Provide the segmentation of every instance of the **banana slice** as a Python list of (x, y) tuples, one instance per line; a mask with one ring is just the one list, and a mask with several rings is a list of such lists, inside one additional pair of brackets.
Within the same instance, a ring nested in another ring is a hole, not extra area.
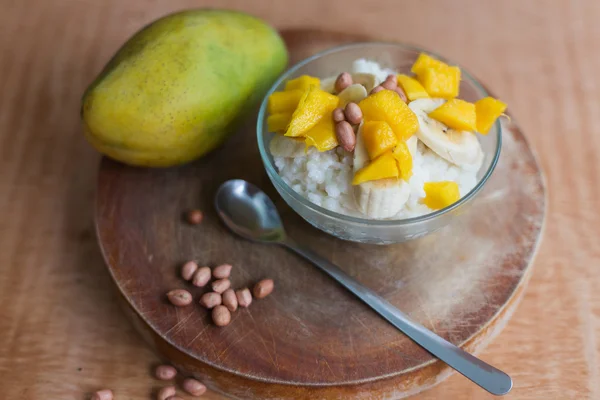
[[(402, 180), (397, 178), (388, 178), (374, 181), (365, 182), (359, 185), (354, 186), (354, 196), (358, 209), (366, 216), (373, 219), (382, 219), (389, 218), (397, 214), (408, 200), (410, 193), (410, 188), (408, 184)], [(364, 166), (369, 160), (368, 154), (362, 138), (362, 122), (358, 130), (357, 137), (357, 141), (354, 153), (354, 163), (353, 168), (355, 172)]]
[(335, 82), (337, 78), (337, 76), (333, 76), (323, 79), (322, 79), (320, 84), (321, 90), (334, 94), (335, 92)]
[(340, 101), (339, 107), (344, 108), (348, 103), (352, 102), (357, 103), (366, 98), (368, 94), (367, 91), (363, 85), (358, 83), (354, 83), (343, 90), (338, 94)]
[(474, 132), (466, 131), (459, 131), (449, 128), (444, 124), (429, 117), (428, 113), (440, 106), (446, 101), (442, 99), (434, 99), (425, 98), (418, 99), (409, 103), (409, 107), (416, 115), (419, 121), (419, 129), (416, 135), (424, 144), (441, 157), (454, 164), (462, 167), (479, 168), (483, 159), (483, 152), (477, 136)]
[(297, 157), (305, 155), (305, 143), (302, 141), (284, 136), (280, 134), (275, 134), (270, 143), (269, 146), (272, 156), (277, 157)]

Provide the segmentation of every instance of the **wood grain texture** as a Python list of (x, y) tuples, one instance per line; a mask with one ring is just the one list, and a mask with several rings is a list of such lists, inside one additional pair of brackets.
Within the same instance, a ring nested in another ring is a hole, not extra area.
[[(99, 387), (112, 387), (119, 399), (146, 399), (158, 385), (149, 374), (149, 367), (158, 361), (123, 316), (99, 252), (92, 229), (92, 204), (99, 156), (83, 141), (78, 115), (81, 92), (121, 43), (142, 25), (167, 12), (217, 2), (184, 0), (163, 1), (3, 0), (0, 21), (0, 208), (5, 212), (0, 224), (0, 384), (5, 398), (34, 399), (80, 399)], [(600, 3), (593, 0), (572, 0), (482, 2), (474, 0), (402, 2), (383, 0), (366, 3), (353, 0), (260, 1), (222, 0), (217, 5), (248, 10), (285, 29), (328, 29), (414, 43), (433, 49), (466, 66), (507, 102), (537, 153), (547, 176), (549, 192), (549, 211), (545, 235), (527, 293), (507, 328), (481, 355), (486, 361), (506, 367), (516, 381), (510, 399), (600, 399), (599, 347), (600, 315), (599, 234), (600, 163), (593, 159), (600, 150), (600, 136), (593, 133), (600, 122), (600, 81), (596, 78), (600, 65), (597, 46)], [(457, 375), (415, 399), (453, 398), (478, 399), (492, 398)]]

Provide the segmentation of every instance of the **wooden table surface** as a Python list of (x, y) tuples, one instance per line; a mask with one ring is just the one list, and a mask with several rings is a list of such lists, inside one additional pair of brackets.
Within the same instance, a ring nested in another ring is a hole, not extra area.
[[(510, 373), (516, 383), (509, 399), (600, 399), (599, 345), (600, 317), (600, 216), (600, 162), (594, 159), (600, 151), (600, 79), (600, 44), (600, 4), (597, 0), (507, 1), (498, 2), (473, 0), (401, 2), (397, 1), (315, 0), (293, 1), (240, 1), (0, 0), (0, 209), (5, 213), (0, 224), (0, 395), (4, 399), (84, 399), (94, 389), (112, 387), (118, 399), (147, 399), (159, 385), (148, 372), (159, 361), (124, 318), (95, 241), (92, 211), (99, 155), (85, 142), (80, 128), (79, 108), (82, 91), (122, 42), (142, 25), (168, 12), (194, 6), (207, 5), (245, 9), (268, 20), (281, 29), (327, 29), (414, 43), (437, 51), (467, 67), (508, 103), (539, 157), (548, 182), (549, 206), (544, 237), (528, 289), (509, 325), (480, 356)], [(425, 399), (482, 399), (491, 397), (456, 374), (441, 385), (414, 398)]]

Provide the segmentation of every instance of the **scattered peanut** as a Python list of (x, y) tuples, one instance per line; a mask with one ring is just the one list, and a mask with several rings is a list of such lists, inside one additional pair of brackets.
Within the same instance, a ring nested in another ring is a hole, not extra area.
[(340, 122), (345, 120), (345, 117), (343, 109), (340, 107), (338, 107), (333, 110), (332, 114), (334, 122)]
[(192, 282), (193, 285), (199, 287), (203, 287), (210, 281), (211, 275), (211, 271), (209, 267), (200, 267), (196, 272), (193, 277)]
[(352, 127), (348, 121), (344, 121), (336, 123), (335, 127), (335, 131), (338, 142), (341, 147), (346, 151), (351, 152), (354, 150), (356, 143), (356, 136)]
[(214, 292), (221, 293), (230, 288), (231, 284), (230, 280), (228, 279), (218, 279), (220, 280), (213, 281), (211, 285)]
[(389, 81), (389, 82), (393, 83), (394, 86), (396, 86), (398, 85), (397, 76), (393, 74), (389, 74), (386, 78), (385, 81)]
[(191, 304), (192, 300), (192, 295), (187, 290), (181, 289), (175, 289), (168, 292), (167, 295), (168, 298), (171, 303), (176, 306), (181, 307)]
[(209, 309), (213, 308), (218, 305), (222, 304), (222, 298), (221, 294), (213, 292), (210, 292), (203, 294), (200, 299), (200, 304), (206, 308)]
[(391, 90), (396, 90), (394, 89), (398, 86), (392, 82), (386, 79), (385, 81), (381, 83), (381, 85), (384, 89)]
[(185, 391), (193, 396), (199, 396), (203, 395), (206, 391), (207, 390), (206, 386), (197, 380), (192, 378), (186, 378), (182, 383), (182, 387), (184, 391)]
[(174, 378), (177, 374), (177, 371), (173, 366), (169, 365), (160, 365), (156, 367), (155, 372), (155, 377), (160, 380), (170, 380)]
[(217, 279), (220, 279), (229, 278), (230, 274), (231, 274), (232, 266), (229, 264), (223, 264), (214, 268), (212, 272), (212, 276)]
[(380, 85), (379, 85), (375, 87), (371, 90), (370, 94), (374, 94), (379, 92), (383, 90), (385, 90), (383, 89), (385, 88)]
[(406, 103), (407, 101), (407, 97), (403, 89), (402, 88), (397, 86), (394, 90), (396, 91), (402, 100), (402, 101)]
[(187, 213), (187, 219), (189, 223), (193, 225), (197, 225), (201, 223), (203, 219), (203, 215), (202, 211), (198, 210), (192, 210)]
[(265, 279), (260, 281), (254, 286), (253, 290), (253, 294), (255, 298), (261, 299), (271, 294), (274, 288), (274, 283), (272, 279)]
[(240, 307), (248, 307), (252, 302), (252, 296), (250, 291), (247, 287), (243, 289), (237, 290), (235, 293)]
[(229, 288), (230, 289), (225, 290), (222, 295), (222, 303), (232, 312), (236, 311), (238, 307), (238, 301), (235, 293), (233, 289)]
[(187, 281), (191, 280), (198, 268), (198, 264), (196, 262), (192, 261), (188, 261), (182, 266), (181, 271), (181, 275), (183, 279)]
[(346, 105), (346, 106), (344, 110), (345, 119), (351, 124), (355, 125), (360, 124), (363, 118), (363, 116), (362, 112), (360, 108), (357, 103), (351, 102)]
[(336, 92), (340, 92), (349, 86), (352, 85), (353, 81), (352, 77), (348, 72), (344, 72), (339, 75), (338, 76), (336, 80), (334, 85)]
[(231, 314), (229, 310), (224, 305), (218, 305), (212, 309), (212, 317), (213, 321), (216, 325), (221, 327), (229, 324), (231, 320)]
[(92, 395), (91, 400), (113, 400), (113, 394), (112, 390), (108, 389), (104, 389), (96, 392)]
[(171, 397), (176, 395), (176, 390), (175, 386), (167, 386), (160, 389), (157, 394), (157, 400), (167, 400)]

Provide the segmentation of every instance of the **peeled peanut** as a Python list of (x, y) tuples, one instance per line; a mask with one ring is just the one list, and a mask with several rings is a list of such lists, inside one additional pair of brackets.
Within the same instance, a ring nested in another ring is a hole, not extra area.
[(401, 87), (397, 86), (394, 90), (397, 92), (400, 97), (402, 101), (406, 103), (407, 101), (407, 97), (404, 91)]
[(160, 380), (170, 380), (174, 378), (177, 374), (177, 371), (173, 366), (169, 365), (160, 365), (156, 367), (155, 372), (155, 377)]
[(181, 275), (183, 279), (187, 281), (191, 280), (195, 272), (197, 271), (198, 267), (197, 263), (193, 261), (188, 261), (182, 266), (181, 271)]
[(221, 327), (229, 324), (231, 320), (231, 314), (229, 310), (225, 306), (221, 305), (217, 305), (217, 306), (213, 308), (212, 317), (214, 324)]
[(252, 296), (250, 291), (247, 287), (243, 289), (237, 290), (235, 293), (240, 307), (248, 307), (252, 302)]
[(113, 393), (111, 390), (107, 389), (103, 389), (96, 392), (92, 395), (91, 400), (113, 400)]
[(176, 390), (175, 386), (167, 386), (160, 389), (157, 394), (157, 400), (167, 400), (171, 397), (176, 395)]
[(336, 92), (340, 92), (349, 86), (352, 85), (353, 81), (352, 77), (348, 72), (344, 72), (339, 75), (338, 76), (336, 80), (334, 85)]
[(210, 292), (203, 294), (200, 299), (200, 304), (206, 308), (209, 309), (213, 308), (218, 305), (222, 304), (222, 298), (221, 294), (213, 292)]
[(360, 108), (357, 103), (351, 102), (346, 105), (346, 106), (344, 110), (345, 119), (351, 124), (355, 125), (360, 124), (363, 118), (363, 116), (362, 112)]
[(230, 288), (224, 291), (222, 295), (222, 304), (224, 305), (232, 312), (236, 311), (238, 307), (238, 301), (235, 293), (233, 289)]
[(223, 264), (214, 268), (212, 272), (212, 276), (217, 279), (221, 279), (228, 278), (230, 275), (232, 268), (233, 267), (229, 264)]
[(199, 287), (203, 287), (210, 281), (211, 275), (211, 271), (209, 267), (200, 267), (195, 273), (192, 280), (192, 284), (195, 286)]
[(354, 150), (356, 143), (356, 136), (352, 127), (348, 121), (342, 121), (335, 124), (335, 131), (338, 142), (341, 147), (346, 151), (351, 152)]
[(218, 279), (220, 280), (213, 281), (211, 285), (214, 292), (221, 293), (230, 288), (231, 284), (231, 283), (229, 279)]
[(340, 107), (338, 107), (333, 110), (332, 114), (334, 122), (340, 122), (345, 120), (345, 117), (343, 109)]
[(254, 286), (253, 290), (253, 294), (255, 298), (261, 299), (271, 294), (274, 288), (274, 283), (272, 279), (265, 279), (260, 281)]
[(184, 391), (185, 391), (193, 396), (199, 396), (203, 395), (206, 391), (207, 390), (206, 386), (197, 380), (192, 378), (186, 378), (182, 383), (182, 387)]
[(192, 300), (192, 295), (187, 290), (181, 289), (175, 289), (167, 292), (167, 297), (172, 304), (176, 306), (181, 307), (191, 304)]
[(375, 87), (371, 90), (370, 94), (374, 94), (386, 89), (380, 85), (379, 85)]

